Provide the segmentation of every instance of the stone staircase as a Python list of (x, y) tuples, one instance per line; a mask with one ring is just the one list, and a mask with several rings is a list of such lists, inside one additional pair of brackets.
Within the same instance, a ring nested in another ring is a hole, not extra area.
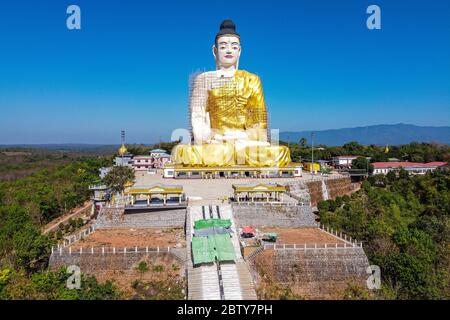
[(203, 265), (199, 267), (188, 269), (188, 300), (221, 300), (220, 286), (219, 279), (217, 271), (217, 267), (214, 263), (213, 265)]
[(308, 187), (306, 185), (303, 181), (292, 181), (294, 182), (290, 182), (287, 184), (288, 190), (288, 195), (292, 198), (296, 199), (299, 203), (302, 203), (308, 205), (310, 204), (311, 200)]
[[(256, 300), (257, 298), (251, 274), (242, 256), (240, 248), (238, 232), (232, 214), (232, 209), (230, 205), (215, 205), (210, 208), (209, 206), (194, 206), (188, 207), (186, 224), (187, 258), (188, 299), (193, 300)], [(213, 218), (230, 219), (232, 223), (232, 242), (235, 249), (236, 258), (236, 262), (205, 265), (194, 267), (192, 261), (191, 241), (194, 231), (193, 227), (196, 220), (203, 219), (204, 215), (206, 219), (213, 217)]]
[(240, 261), (233, 264), (225, 264), (221, 263), (220, 268), (222, 276), (222, 282), (225, 300), (256, 300), (257, 298), (251, 274), (245, 262), (244, 261)]

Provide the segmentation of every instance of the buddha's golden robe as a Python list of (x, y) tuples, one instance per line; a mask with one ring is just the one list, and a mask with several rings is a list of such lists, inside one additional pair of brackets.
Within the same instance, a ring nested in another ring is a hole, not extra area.
[(216, 84), (207, 89), (206, 98), (205, 114), (209, 115), (209, 121), (212, 133), (220, 136), (238, 132), (246, 135), (246, 139), (216, 139), (214, 135), (207, 141), (190, 145), (180, 144), (173, 149), (172, 156), (174, 163), (194, 167), (229, 167), (239, 165), (243, 165), (255, 167), (282, 167), (288, 165), (291, 161), (289, 149), (284, 146), (275, 146), (267, 143), (267, 115), (261, 83), (259, 77), (243, 70), (237, 70), (232, 78), (216, 82)]

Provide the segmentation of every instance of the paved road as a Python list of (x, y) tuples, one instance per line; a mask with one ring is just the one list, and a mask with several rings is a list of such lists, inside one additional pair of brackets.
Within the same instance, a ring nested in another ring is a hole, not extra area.
[(43, 234), (46, 234), (57, 229), (60, 223), (63, 223), (67, 221), (72, 218), (74, 218), (81, 214), (84, 211), (89, 208), (93, 204), (89, 201), (87, 202), (86, 202), (84, 206), (80, 208), (75, 210), (74, 212), (62, 217), (59, 217), (54, 220), (45, 226), (45, 229), (43, 230)]

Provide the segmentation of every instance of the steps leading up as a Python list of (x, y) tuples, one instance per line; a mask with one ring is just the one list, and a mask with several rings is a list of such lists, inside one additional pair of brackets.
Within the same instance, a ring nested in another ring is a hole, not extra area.
[[(192, 206), (188, 207), (186, 224), (187, 256), (188, 299), (193, 300), (217, 300), (223, 298), (227, 300), (256, 300), (257, 298), (251, 274), (245, 262), (242, 257), (239, 241), (239, 235), (233, 217), (231, 205), (221, 205), (217, 208), (214, 204), (212, 208), (212, 218), (231, 219), (231, 239), (235, 252), (237, 258), (235, 262), (225, 263), (220, 263), (219, 268), (216, 263), (209, 265), (193, 266), (191, 254), (191, 243), (194, 232), (194, 221), (202, 219), (207, 219), (211, 218), (209, 206)], [(223, 297), (221, 295), (221, 290), (223, 290)], [(220, 283), (219, 277), (222, 279)]]

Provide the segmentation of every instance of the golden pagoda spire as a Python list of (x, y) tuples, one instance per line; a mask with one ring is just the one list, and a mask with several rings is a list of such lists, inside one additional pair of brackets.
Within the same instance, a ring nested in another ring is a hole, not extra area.
[(122, 145), (118, 150), (119, 155), (122, 156), (127, 153), (127, 150), (124, 144), (122, 144)]

